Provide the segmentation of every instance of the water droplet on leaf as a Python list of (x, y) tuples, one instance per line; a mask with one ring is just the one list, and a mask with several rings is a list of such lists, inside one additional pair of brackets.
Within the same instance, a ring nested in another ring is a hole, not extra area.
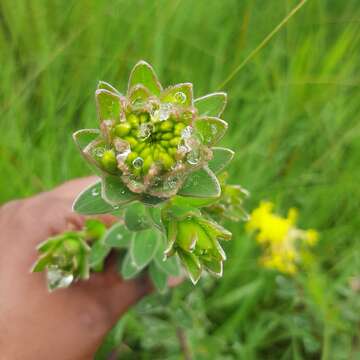
[(184, 139), (189, 139), (192, 135), (192, 127), (190, 126), (188, 126), (184, 128), (181, 134), (181, 137)]
[(135, 168), (141, 168), (143, 164), (144, 161), (142, 157), (138, 157), (134, 159), (132, 163)]
[(47, 277), (48, 285), (50, 290), (54, 290), (58, 288), (65, 288), (69, 286), (72, 282), (74, 278), (73, 274), (64, 272), (64, 271), (55, 266), (48, 268), (47, 273)]
[(152, 132), (152, 128), (151, 124), (147, 123), (144, 123), (140, 125), (138, 133), (138, 137), (140, 141), (142, 141), (146, 140), (150, 136)]
[(176, 92), (174, 96), (176, 101), (177, 102), (181, 104), (184, 104), (187, 98), (185, 93), (181, 92)]
[(171, 104), (165, 103), (166, 104), (161, 104), (159, 110), (157, 112), (158, 117), (159, 121), (164, 121), (168, 119), (170, 115), (171, 111)]
[(187, 162), (192, 165), (197, 165), (200, 159), (200, 153), (198, 149), (192, 149), (187, 155)]

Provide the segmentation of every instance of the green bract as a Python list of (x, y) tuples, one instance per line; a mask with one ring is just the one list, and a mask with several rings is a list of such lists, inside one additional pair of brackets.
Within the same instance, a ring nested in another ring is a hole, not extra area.
[(85, 129), (74, 133), (74, 139), (85, 158), (96, 170), (102, 179), (102, 198), (111, 205), (120, 205), (135, 200), (147, 202), (147, 197), (160, 199), (166, 199), (178, 193), (188, 196), (196, 196), (198, 192), (194, 187), (193, 181), (189, 186), (187, 179), (191, 174), (209, 189), (207, 193), (200, 192), (199, 197), (218, 197), (220, 193), (220, 186), (211, 168), (207, 168), (209, 162), (219, 163), (215, 153), (223, 152), (219, 158), (232, 156), (231, 150), (220, 148), (212, 148), (223, 136), (227, 128), (227, 123), (219, 118), (226, 104), (226, 94), (221, 92), (208, 95), (194, 100), (192, 83), (177, 84), (163, 89), (152, 67), (144, 61), (139, 61), (131, 72), (126, 95), (122, 94), (112, 86), (104, 82), (100, 82), (95, 94), (100, 129)]

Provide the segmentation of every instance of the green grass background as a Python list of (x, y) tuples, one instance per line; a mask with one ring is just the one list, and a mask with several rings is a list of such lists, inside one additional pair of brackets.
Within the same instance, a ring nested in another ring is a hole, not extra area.
[[(230, 169), (232, 183), (240, 183), (252, 193), (245, 206), (251, 211), (262, 198), (274, 201), (282, 214), (292, 205), (300, 209), (299, 227), (319, 229), (321, 241), (305, 264), (304, 271), (292, 279), (261, 269), (257, 264), (259, 250), (253, 240), (244, 233), (243, 224), (231, 225), (234, 237), (228, 248), (229, 259), (221, 282), (205, 278), (196, 289), (186, 283), (167, 296), (150, 298), (126, 317), (128, 323), (121, 322), (113, 332), (98, 357), (104, 359), (113, 347), (131, 359), (185, 359), (189, 354), (195, 359), (360, 359), (360, 294), (354, 285), (360, 274), (360, 93), (360, 9), (358, 0), (309, 0), (306, 4), (255, 58), (250, 61), (222, 90), (229, 93), (229, 105), (223, 117), (230, 125), (223, 143), (236, 150), (236, 157)], [(65, 180), (88, 174), (88, 169), (72, 143), (71, 134), (76, 129), (97, 126), (94, 99), (94, 92), (98, 79), (107, 81), (124, 90), (129, 71), (136, 61), (143, 58), (153, 64), (163, 84), (193, 81), (196, 97), (217, 89), (222, 82), (300, 0), (122, 0), (107, 1), (91, 0), (0, 0), (0, 203), (49, 189)], [(186, 351), (179, 340), (183, 335), (188, 347)]]

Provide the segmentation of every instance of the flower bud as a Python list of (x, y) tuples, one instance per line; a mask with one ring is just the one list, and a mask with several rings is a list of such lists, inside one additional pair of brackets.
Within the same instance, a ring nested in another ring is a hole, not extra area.
[(218, 240), (227, 240), (231, 238), (231, 233), (215, 222), (206, 218), (198, 211), (183, 212), (175, 214), (172, 208), (170, 207), (163, 211), (163, 216), (164, 222), (167, 226), (167, 236), (169, 240), (169, 245), (165, 253), (166, 256), (172, 256), (178, 254), (192, 281), (196, 283), (200, 277), (203, 268), (216, 276), (222, 276), (223, 261), (227, 258)]
[(88, 278), (89, 274), (88, 256), (89, 254), (90, 248), (77, 232), (67, 232), (57, 237), (51, 238), (39, 246), (38, 250), (41, 255), (40, 257), (33, 267), (34, 272), (42, 271), (46, 268), (47, 272), (48, 284), (50, 290), (69, 286), (72, 281), (79, 278), (84, 279)]

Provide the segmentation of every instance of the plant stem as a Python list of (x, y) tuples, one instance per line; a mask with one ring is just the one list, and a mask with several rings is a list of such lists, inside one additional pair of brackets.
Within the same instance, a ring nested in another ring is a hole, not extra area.
[(187, 360), (192, 360), (191, 352), (189, 347), (185, 331), (181, 327), (177, 327), (176, 329), (176, 333), (178, 338), (181, 350), (184, 356), (184, 359)]

